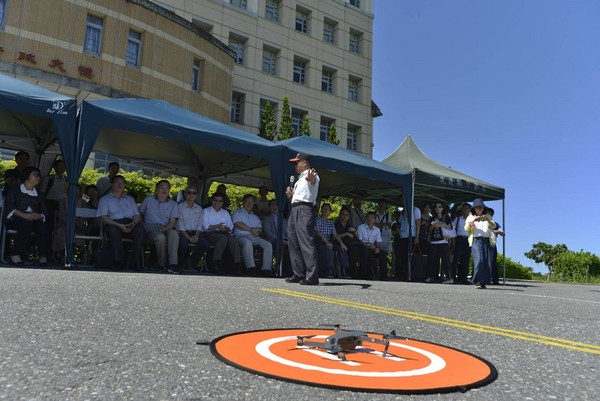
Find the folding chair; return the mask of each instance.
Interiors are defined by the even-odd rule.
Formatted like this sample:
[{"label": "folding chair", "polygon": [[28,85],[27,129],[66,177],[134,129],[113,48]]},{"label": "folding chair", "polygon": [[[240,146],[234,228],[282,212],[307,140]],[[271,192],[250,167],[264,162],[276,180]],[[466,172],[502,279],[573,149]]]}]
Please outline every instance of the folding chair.
[{"label": "folding chair", "polygon": [[[74,240],[83,240],[85,247],[86,251],[84,254],[85,258],[84,263],[88,264],[88,259],[90,251],[89,246],[93,241],[99,242],[100,246],[102,246],[104,241],[103,225],[101,223],[100,227],[100,231],[98,235],[93,235],[79,234],[75,233]],[[89,219],[90,218],[97,218],[96,214],[97,210],[90,208],[76,208],[76,217]]]}]

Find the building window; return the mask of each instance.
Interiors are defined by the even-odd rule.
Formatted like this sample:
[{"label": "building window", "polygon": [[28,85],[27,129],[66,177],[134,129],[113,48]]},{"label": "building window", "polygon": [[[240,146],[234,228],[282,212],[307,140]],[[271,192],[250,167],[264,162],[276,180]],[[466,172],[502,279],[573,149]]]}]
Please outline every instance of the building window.
[{"label": "building window", "polygon": [[358,137],[359,127],[355,126],[349,124],[347,130],[347,149],[354,151],[358,150],[357,149],[357,141]]},{"label": "building window", "polygon": [[303,60],[297,59],[294,60],[293,71],[293,81],[302,85],[306,84],[306,68],[307,64],[308,63]]},{"label": "building window", "polygon": [[274,0],[266,0],[265,11],[265,18],[275,22],[279,22],[279,2]]},{"label": "building window", "polygon": [[264,72],[273,75],[277,74],[276,68],[277,56],[277,52],[271,49],[265,48],[263,49],[262,70]]},{"label": "building window", "polygon": [[230,36],[228,46],[235,52],[235,56],[234,60],[236,64],[243,65],[244,65],[244,51],[245,41],[239,38],[233,37],[231,37]]},{"label": "building window", "polygon": [[128,37],[126,57],[126,64],[133,67],[138,67],[140,60],[140,54],[142,35],[141,33],[130,30]]},{"label": "building window", "polygon": [[7,0],[0,0],[0,28],[3,28],[5,24],[6,5]]},{"label": "building window", "polygon": [[200,91],[201,86],[200,82],[201,72],[201,62],[198,60],[194,60],[192,70],[192,82],[191,86],[193,91]]},{"label": "building window", "polygon": [[231,122],[241,124],[243,123],[243,111],[244,105],[245,95],[240,93],[234,92],[232,95],[230,119]]},{"label": "building window", "polygon": [[307,34],[308,34],[308,24],[309,12],[305,10],[299,9],[296,10],[295,30]]},{"label": "building window", "polygon": [[348,89],[348,100],[357,102],[358,100],[359,102],[359,89],[361,81],[360,79],[351,77],[349,78]]},{"label": "building window", "polygon": [[229,0],[229,2],[232,6],[245,10],[247,9],[247,0]]},{"label": "building window", "polygon": [[360,0],[349,0],[349,4],[354,7],[359,8],[360,8]]},{"label": "building window", "polygon": [[333,93],[333,89],[334,75],[335,71],[327,69],[324,68],[322,72],[322,86],[321,90],[324,92],[329,93]]},{"label": "building window", "polygon": [[300,130],[303,122],[304,116],[306,112],[300,110],[294,109],[293,108],[291,114],[292,122],[293,136],[296,137],[300,135]]},{"label": "building window", "polygon": [[349,44],[349,52],[359,54],[360,52],[360,42],[361,34],[358,32],[354,31],[350,31]]},{"label": "building window", "polygon": [[320,123],[320,140],[325,141],[327,141],[330,128],[331,124],[335,124],[335,120],[324,117],[322,117]]},{"label": "building window", "polygon": [[334,21],[326,20],[324,22],[323,41],[327,43],[334,44],[335,44],[335,32],[336,24]]},{"label": "building window", "polygon": [[101,42],[102,36],[103,20],[94,16],[88,15],[87,17],[85,38],[84,41],[84,52],[96,55],[99,55],[101,50]]}]

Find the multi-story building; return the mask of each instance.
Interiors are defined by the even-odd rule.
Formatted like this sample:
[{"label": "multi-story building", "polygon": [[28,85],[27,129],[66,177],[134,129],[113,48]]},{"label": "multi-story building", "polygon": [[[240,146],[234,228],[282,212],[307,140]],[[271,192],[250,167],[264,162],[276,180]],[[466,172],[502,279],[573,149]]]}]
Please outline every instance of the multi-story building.
[{"label": "multi-story building", "polygon": [[269,101],[280,116],[284,96],[289,98],[294,128],[298,132],[304,116],[308,116],[313,137],[324,139],[331,123],[335,125],[340,145],[370,156],[372,148],[372,113],[371,88],[372,60],[372,0],[308,0],[301,2],[286,0],[48,0],[42,1],[0,0],[0,72],[16,77],[81,100],[111,97],[137,97],[162,99],[220,121],[232,123],[249,132],[257,133],[261,125],[261,111]]},{"label": "multi-story building", "polygon": [[372,156],[373,125],[372,121],[378,112],[371,100],[372,74],[372,29],[373,23],[372,0],[156,0],[155,2],[199,26],[229,46],[235,53],[235,61],[231,102],[230,122],[257,134],[261,125],[263,108],[268,100],[280,116],[284,96],[288,96],[294,129],[298,134],[304,115],[309,117],[312,136],[324,140],[331,124],[335,124],[340,145],[367,155]]},{"label": "multi-story building", "polygon": [[147,0],[0,0],[0,72],[16,77],[81,100],[114,97],[134,97],[162,99],[226,123],[229,117],[234,59],[234,53],[228,46],[187,20]]}]

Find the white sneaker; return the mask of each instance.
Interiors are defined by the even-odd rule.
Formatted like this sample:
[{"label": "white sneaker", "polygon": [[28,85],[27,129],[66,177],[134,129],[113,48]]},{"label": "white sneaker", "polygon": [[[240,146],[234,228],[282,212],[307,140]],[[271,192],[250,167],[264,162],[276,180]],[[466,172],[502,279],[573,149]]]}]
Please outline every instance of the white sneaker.
[{"label": "white sneaker", "polygon": [[443,281],[442,284],[452,284],[454,283],[453,279],[450,279]]}]

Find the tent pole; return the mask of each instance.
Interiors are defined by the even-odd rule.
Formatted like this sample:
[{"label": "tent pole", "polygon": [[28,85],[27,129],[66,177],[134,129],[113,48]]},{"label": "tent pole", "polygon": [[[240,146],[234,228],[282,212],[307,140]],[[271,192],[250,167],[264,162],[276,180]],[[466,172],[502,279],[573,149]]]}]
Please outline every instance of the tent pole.
[{"label": "tent pole", "polygon": [[[506,285],[506,258],[505,253],[506,247],[505,240],[505,236],[501,236],[503,237],[502,243],[503,267],[503,285]],[[502,202],[502,213],[503,223],[502,227],[504,231],[506,230],[505,223],[505,200],[503,197]]]}]

